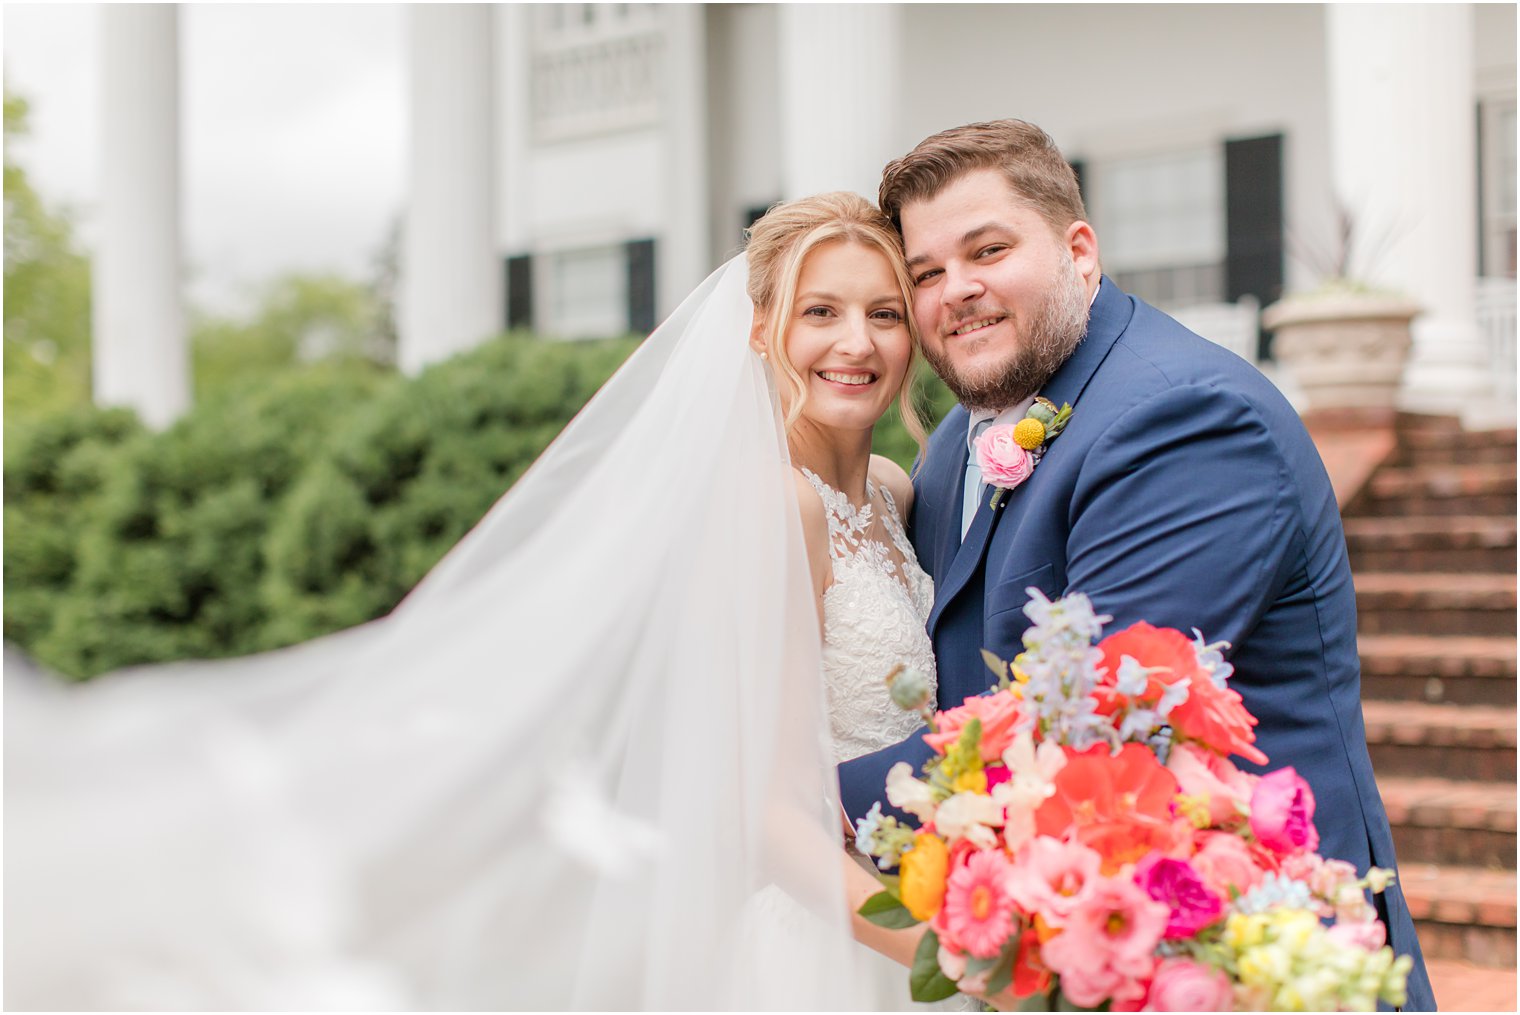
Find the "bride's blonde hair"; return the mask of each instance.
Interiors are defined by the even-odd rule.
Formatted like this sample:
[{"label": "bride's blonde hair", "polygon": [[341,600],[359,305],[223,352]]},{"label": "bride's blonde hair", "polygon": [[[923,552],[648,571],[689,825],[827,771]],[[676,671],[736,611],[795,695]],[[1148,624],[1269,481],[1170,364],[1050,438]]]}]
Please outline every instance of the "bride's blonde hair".
[{"label": "bride's blonde hair", "polygon": [[926,439],[925,427],[913,400],[914,379],[920,358],[918,333],[912,317],[912,285],[906,268],[901,239],[888,220],[871,202],[851,192],[829,192],[775,205],[747,231],[748,293],[762,320],[767,349],[791,390],[785,425],[789,432],[802,413],[806,398],[806,384],[790,360],[783,340],[792,312],[803,262],[811,251],[828,242],[850,241],[878,250],[890,264],[904,303],[904,319],[912,341],[912,354],[896,401],[905,428],[922,450]]}]

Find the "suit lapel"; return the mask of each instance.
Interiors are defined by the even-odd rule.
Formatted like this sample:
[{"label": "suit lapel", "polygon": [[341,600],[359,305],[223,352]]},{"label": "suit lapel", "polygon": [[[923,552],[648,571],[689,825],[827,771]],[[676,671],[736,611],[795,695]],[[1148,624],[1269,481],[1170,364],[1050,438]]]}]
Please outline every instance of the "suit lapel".
[{"label": "suit lapel", "polygon": [[[983,559],[994,528],[998,519],[1004,512],[1008,498],[1007,493],[995,510],[989,503],[998,488],[988,485],[983,491],[980,503],[965,537],[953,552],[950,566],[936,592],[935,603],[926,627],[932,637],[942,611],[963,589]],[[960,516],[956,513],[951,520],[953,528],[952,535],[959,535]]]}]

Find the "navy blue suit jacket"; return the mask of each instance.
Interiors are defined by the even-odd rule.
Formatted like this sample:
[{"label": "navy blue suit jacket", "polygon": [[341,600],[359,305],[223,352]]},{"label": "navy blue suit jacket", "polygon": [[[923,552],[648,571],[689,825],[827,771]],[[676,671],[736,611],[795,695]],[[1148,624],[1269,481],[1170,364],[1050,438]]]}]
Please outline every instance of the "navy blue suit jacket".
[{"label": "navy blue suit jacket", "polygon": [[[956,406],[934,433],[914,481],[916,493],[910,524],[919,560],[935,581],[935,602],[928,624],[938,666],[939,706],[952,708],[993,683],[979,649],[1010,659],[1022,649],[1028,586],[1055,597],[1072,591],[1087,594],[1114,632],[1140,620],[1231,642],[1232,685],[1258,720],[1257,743],[1275,768],[1291,764],[1313,787],[1322,853],[1366,867],[1396,865],[1390,827],[1373,777],[1362,720],[1355,597],[1338,506],[1321,459],[1295,410],[1255,368],[1103,279],[1084,339],[1041,393],[1058,405],[1069,401],[1074,414],[1028,480],[992,507],[989,487],[963,542],[961,528],[968,413]],[[900,759],[920,767],[930,752],[918,739],[840,765],[842,799],[854,819],[884,797],[885,773]],[[1394,948],[1416,957],[1407,1008],[1425,1010],[1435,1007],[1405,901],[1396,886],[1382,899]]]}]

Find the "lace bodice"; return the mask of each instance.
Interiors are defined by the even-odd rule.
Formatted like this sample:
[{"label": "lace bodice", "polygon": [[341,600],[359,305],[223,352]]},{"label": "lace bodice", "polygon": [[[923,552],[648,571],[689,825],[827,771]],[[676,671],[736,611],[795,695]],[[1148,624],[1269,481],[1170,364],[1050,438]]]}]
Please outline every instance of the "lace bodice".
[{"label": "lace bodice", "polygon": [[[916,668],[934,681],[936,673],[932,645],[924,627],[933,603],[933,581],[919,565],[890,491],[867,481],[868,504],[859,508],[809,470],[801,470],[822,499],[828,523],[833,582],[824,595],[823,666],[829,705],[831,731],[836,760],[842,761],[902,741],[923,725],[920,718],[897,708],[890,699],[883,678],[900,662]],[[874,503],[879,498],[886,508],[882,521],[892,547],[872,537]]]}]

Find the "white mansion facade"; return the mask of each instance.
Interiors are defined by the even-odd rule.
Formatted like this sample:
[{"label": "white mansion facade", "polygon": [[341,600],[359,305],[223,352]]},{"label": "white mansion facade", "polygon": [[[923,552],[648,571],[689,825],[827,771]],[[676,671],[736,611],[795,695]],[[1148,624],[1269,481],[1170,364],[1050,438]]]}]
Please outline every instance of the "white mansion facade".
[{"label": "white mansion facade", "polygon": [[[1271,370],[1269,343],[1258,335],[1257,310],[1287,292],[1312,288],[1336,248],[1339,207],[1354,221],[1351,269],[1367,281],[1408,294],[1422,307],[1404,388],[1409,405],[1487,420],[1514,418],[1516,226],[1516,8],[1511,4],[1388,5],[678,4],[417,5],[409,11],[412,134],[400,316],[402,369],[415,370],[512,325],[566,338],[649,331],[710,270],[741,247],[743,228],[776,200],[844,188],[874,197],[880,167],[930,133],[965,122],[1016,115],[1046,127],[1078,170],[1108,273],[1126,287]],[[151,422],[171,420],[186,405],[188,360],[179,313],[177,244],[144,238],[174,236],[174,76],[146,72],[176,45],[173,7],[105,7],[107,157],[118,168],[104,196],[96,300],[97,398],[137,406]]]}]

